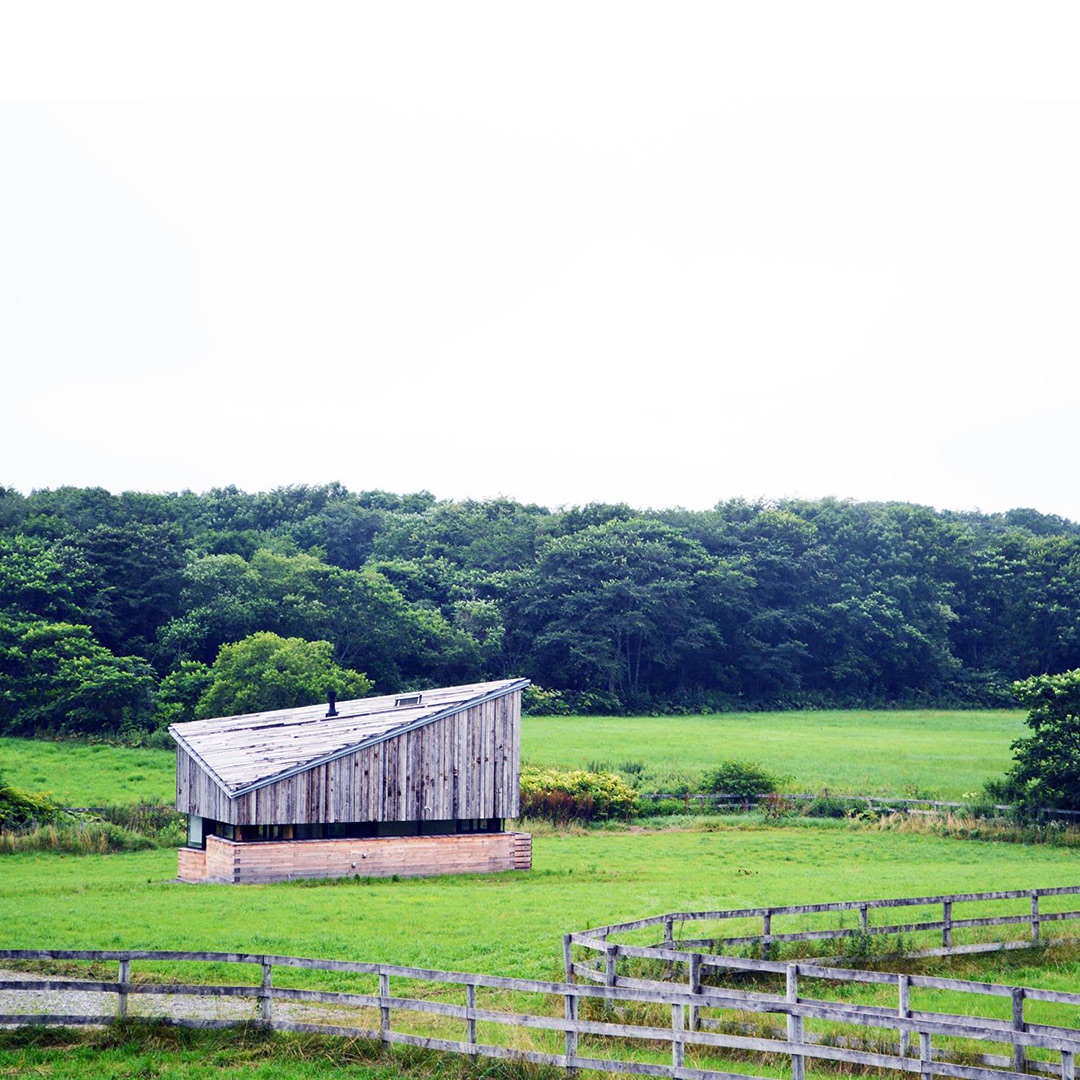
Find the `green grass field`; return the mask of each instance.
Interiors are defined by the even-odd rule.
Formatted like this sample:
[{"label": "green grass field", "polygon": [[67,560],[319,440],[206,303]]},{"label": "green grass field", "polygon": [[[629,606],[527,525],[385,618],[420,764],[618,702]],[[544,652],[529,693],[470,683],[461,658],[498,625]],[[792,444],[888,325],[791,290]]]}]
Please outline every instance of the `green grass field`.
[{"label": "green grass field", "polygon": [[100,806],[144,802],[159,804],[172,803],[175,797],[175,753],[168,750],[144,749],[69,741],[61,742],[14,738],[0,738],[0,772],[9,783],[25,790],[49,793],[65,806]]},{"label": "green grass field", "polygon": [[[704,818],[692,829],[619,829],[537,834],[532,873],[405,880],[346,881],[242,887],[176,885],[176,851],[169,849],[103,856],[7,855],[0,862],[0,948],[132,948],[254,951],[363,960],[523,977],[560,978],[562,933],[662,912],[1073,884],[1080,882],[1080,849],[952,839],[831,822],[770,825]],[[726,759],[753,760],[790,777],[787,790],[830,790],[956,798],[1009,767],[1011,741],[1024,731],[1021,714],[1010,712],[813,712],[670,718],[525,718],[522,758],[538,765],[646,764],[656,782],[697,778],[707,767]],[[447,1058],[384,1056],[339,1040],[320,1045],[287,1039],[231,1038],[202,1033],[109,1039],[49,1033],[34,1039],[0,1034],[0,1075],[136,1077],[274,1076],[287,1080],[344,1075],[372,1080],[422,1077],[536,1079],[539,1073]],[[19,787],[50,791],[69,806],[172,800],[174,757],[168,752],[1,739],[0,771]],[[1080,971],[1075,961],[1037,968],[1019,953],[976,960],[964,977],[1073,990]]]},{"label": "green grass field", "polygon": [[[962,841],[831,824],[809,826],[720,826],[707,831],[610,830],[536,836],[533,872],[423,879],[300,883],[248,887],[179,885],[167,880],[175,873],[176,853],[168,850],[98,857],[70,857],[40,854],[7,856],[0,872],[0,947],[145,948],[267,952],[362,960],[557,980],[561,975],[561,934],[571,930],[667,911],[1062,884],[1078,880],[1080,850]],[[182,1049],[148,1052],[141,1042],[92,1052],[77,1044],[38,1049],[7,1045],[0,1035],[0,1075],[76,1076],[73,1060],[95,1075],[200,1077],[219,1074],[198,1053]],[[1070,990],[1076,983],[1076,963],[1032,969],[1019,954],[980,959],[979,978]],[[279,1077],[330,1076],[343,1063],[329,1050],[303,1060],[276,1058]],[[212,1053],[223,1076],[262,1063],[239,1064],[216,1043]],[[208,972],[209,977],[241,979],[245,976],[233,968]],[[372,1075],[370,1062],[359,1061],[347,1075]],[[308,1053],[287,1041],[277,1044],[282,1055]],[[429,1061],[405,1071],[414,1076],[432,1068]],[[289,976],[292,985],[305,985],[308,972]]]},{"label": "green grass field", "polygon": [[1022,711],[845,711],[841,710],[649,718],[602,717],[528,718],[523,722],[522,759],[535,764],[583,767],[594,761],[616,768],[628,762],[641,762],[658,781],[682,777],[697,779],[705,769],[727,759],[754,761],[787,778],[785,790],[814,792],[826,787],[835,792],[900,796],[912,794],[954,800],[979,789],[987,778],[1004,773],[1011,761],[1010,742],[1025,732]]},{"label": "green grass field", "polygon": [[[786,790],[815,792],[825,787],[837,792],[900,796],[912,794],[951,800],[979,789],[986,778],[1001,775],[1011,762],[1010,742],[1026,731],[1020,711],[822,711],[808,712],[727,714],[683,717],[619,717],[525,718],[522,727],[522,759],[535,765],[584,767],[595,762],[615,768],[634,761],[646,765],[645,780],[660,788],[686,780],[694,784],[709,767],[729,759],[754,761],[787,778]],[[174,798],[174,757],[170,751],[0,738],[0,771],[14,786],[51,793],[65,805],[92,806],[143,801],[169,804]]]},{"label": "green grass field", "polygon": [[0,865],[0,941],[7,947],[138,947],[162,949],[253,950],[547,978],[561,970],[560,937],[568,931],[679,909],[688,910],[1068,884],[1080,880],[1080,850],[950,839],[840,826],[721,826],[708,831],[618,830],[536,836],[533,872],[407,880],[250,886],[188,886],[173,884],[177,853],[171,849],[105,856],[10,855]]}]

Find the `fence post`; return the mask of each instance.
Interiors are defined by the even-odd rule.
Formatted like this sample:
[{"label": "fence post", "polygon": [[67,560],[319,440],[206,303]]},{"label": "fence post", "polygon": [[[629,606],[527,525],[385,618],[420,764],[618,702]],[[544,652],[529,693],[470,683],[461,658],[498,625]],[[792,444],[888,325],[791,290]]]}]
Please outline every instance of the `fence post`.
[{"label": "fence post", "polygon": [[[1026,1030],[1024,1019],[1024,988],[1017,987],[1012,989],[1012,1023],[1014,1031],[1020,1033]],[[1026,1049],[1022,1044],[1013,1043],[1013,1072],[1026,1072]]]},{"label": "fence post", "polygon": [[[803,1041],[803,1017],[793,1012],[789,1012],[787,1016],[787,1040],[794,1045],[801,1045]],[[798,964],[788,964],[786,975],[786,1002],[798,1005]],[[792,1080],[804,1080],[805,1074],[805,1057],[793,1050],[791,1054],[792,1072]]]},{"label": "fence post", "polygon": [[762,917],[763,923],[762,929],[761,950],[761,960],[768,960],[771,952],[771,923],[772,913],[771,909],[766,909]]},{"label": "fence post", "polygon": [[262,976],[261,993],[259,998],[260,1010],[260,1019],[263,1024],[270,1025],[272,1021],[272,999],[270,993],[272,982],[273,967],[271,963],[264,959],[262,963]]},{"label": "fence post", "polygon": [[128,1006],[128,995],[126,987],[130,980],[130,959],[121,959],[119,963],[118,981],[120,988],[118,993],[117,1012],[117,1017],[122,1019],[127,1016]]},{"label": "fence post", "polygon": [[933,1073],[933,1055],[931,1039],[931,1034],[928,1032],[919,1032],[920,1046],[920,1072],[921,1080],[931,1080]]},{"label": "fence post", "polygon": [[617,964],[618,946],[609,942],[605,944],[605,985],[609,987],[615,987],[617,979]]},{"label": "fence post", "polygon": [[572,934],[564,934],[563,939],[564,964],[565,972],[565,980],[571,983],[575,981],[573,966],[572,941]]},{"label": "fence post", "polygon": [[[900,1018],[909,1019],[911,1015],[910,1002],[910,976],[901,973],[898,977],[898,1014]],[[899,1040],[899,1057],[905,1057],[910,1055],[910,1031],[905,1027],[900,1033]]]},{"label": "fence post", "polygon": [[572,1026],[578,1020],[578,997],[574,994],[568,992],[565,996],[565,1017],[568,1022],[565,1032],[566,1070],[568,1076],[576,1076],[578,1070],[574,1064],[577,1058],[578,1044],[578,1034],[576,1028]]},{"label": "fence post", "polygon": [[1031,896],[1031,939],[1033,944],[1039,943],[1040,931],[1039,902],[1039,896],[1038,891],[1032,891]]},{"label": "fence post", "polygon": [[[692,995],[701,995],[701,955],[695,952],[690,954],[688,977],[689,990]],[[690,1031],[696,1031],[700,1028],[699,1013],[699,1008],[695,1005],[689,1007],[688,1026]]]},{"label": "fence post", "polygon": [[[664,919],[664,939],[663,944],[665,949],[670,950],[674,950],[674,922],[673,918],[669,917]],[[668,960],[666,967],[668,977],[671,977],[674,971],[674,960]]]},{"label": "fence post", "polygon": [[474,1062],[477,1057],[475,1050],[477,1039],[476,1012],[476,987],[474,983],[466,983],[466,1014],[467,1024],[466,1039],[473,1051],[470,1056]]},{"label": "fence post", "polygon": [[684,1047],[683,1034],[685,1027],[684,1005],[679,1004],[672,1004],[672,1066],[674,1070],[682,1069],[684,1062]]},{"label": "fence post", "polygon": [[860,921],[860,929],[863,934],[867,934],[869,926],[868,905],[862,904],[859,909]]},{"label": "fence post", "polygon": [[943,915],[942,946],[948,948],[952,946],[952,900],[945,900],[943,903]]},{"label": "fence post", "polygon": [[380,1038],[384,1044],[389,1045],[389,1034],[391,1030],[391,1012],[389,1000],[390,996],[389,975],[386,971],[380,971],[379,978],[380,1020]]},{"label": "fence post", "polygon": [[1075,1074],[1074,1051],[1061,1050],[1061,1080],[1075,1080]]}]

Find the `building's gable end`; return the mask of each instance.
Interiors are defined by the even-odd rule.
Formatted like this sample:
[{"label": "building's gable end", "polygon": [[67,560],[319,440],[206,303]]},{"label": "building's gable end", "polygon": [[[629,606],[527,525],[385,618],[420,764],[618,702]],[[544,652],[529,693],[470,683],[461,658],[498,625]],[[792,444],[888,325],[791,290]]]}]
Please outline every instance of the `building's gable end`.
[{"label": "building's gable end", "polygon": [[367,822],[420,822],[517,817],[519,810],[519,693],[509,692],[443,714],[422,725],[417,725],[234,796],[226,806],[214,804],[225,813],[205,815],[238,825]]},{"label": "building's gable end", "polygon": [[428,727],[459,713],[471,710],[493,700],[518,695],[523,688],[528,685],[528,680],[523,679],[462,702],[458,702],[410,721],[404,722],[392,729],[369,737],[360,742],[317,757],[238,788],[230,794],[235,798],[242,797],[255,790],[282,782],[312,769],[348,756],[362,749],[397,739],[410,732]]}]

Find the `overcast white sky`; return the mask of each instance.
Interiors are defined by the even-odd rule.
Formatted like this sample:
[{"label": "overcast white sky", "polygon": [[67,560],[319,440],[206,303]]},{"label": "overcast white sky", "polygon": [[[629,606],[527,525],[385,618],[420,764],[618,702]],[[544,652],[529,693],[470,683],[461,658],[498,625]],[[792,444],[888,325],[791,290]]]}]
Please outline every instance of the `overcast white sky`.
[{"label": "overcast white sky", "polygon": [[1080,520],[1077,441],[1080,334],[1080,17],[1074,4],[598,3],[48,3],[0,6],[0,482],[24,491],[67,484],[158,491],[236,484],[251,491],[304,482],[482,498],[501,494],[554,506],[598,500],[702,508],[732,496],[897,499],[956,509],[1030,507]]}]

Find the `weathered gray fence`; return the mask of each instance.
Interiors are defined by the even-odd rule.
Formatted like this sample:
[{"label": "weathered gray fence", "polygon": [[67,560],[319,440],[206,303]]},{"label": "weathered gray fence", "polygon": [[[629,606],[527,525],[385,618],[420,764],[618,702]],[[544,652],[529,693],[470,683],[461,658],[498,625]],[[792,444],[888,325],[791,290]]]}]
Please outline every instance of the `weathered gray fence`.
[{"label": "weathered gray fence", "polygon": [[[676,947],[699,955],[699,962],[718,971],[736,966],[722,954],[731,949],[755,952],[766,961],[776,947],[786,943],[805,948],[811,943],[857,941],[863,946],[879,938],[940,934],[940,946],[919,948],[905,947],[904,955],[946,955],[1029,947],[1040,942],[1044,924],[1080,920],[1080,910],[1046,910],[1047,898],[1080,895],[1080,885],[1029,890],[1014,890],[888,899],[878,899],[667,914],[596,928],[568,935],[566,947],[566,976],[605,980],[621,958],[668,960],[667,954]],[[761,931],[693,938],[685,936],[686,927],[705,923],[726,924],[759,920]],[[783,931],[776,926],[779,920],[808,921],[814,916],[851,913],[857,924]],[[962,930],[1020,927],[1020,938],[959,942],[958,935]],[[873,913],[906,909],[940,909],[941,917],[901,922],[876,920]],[[654,927],[663,929],[663,940],[655,943],[622,942],[619,938]],[[579,946],[592,959],[580,964],[572,962],[570,946]],[[999,913],[1005,902],[1019,902],[1024,910]],[[966,914],[967,909],[979,909],[986,914]]]},{"label": "weathered gray fence", "polygon": [[[679,793],[639,792],[637,797],[640,802],[681,802],[685,811],[705,813],[711,808],[717,811],[736,811],[774,802],[779,806],[816,802],[823,799],[838,803],[848,804],[852,810],[864,809],[874,813],[939,813],[962,810],[969,805],[965,802],[909,797],[891,797],[883,795],[818,793],[760,793],[749,795],[721,793],[683,792]],[[1074,821],[1080,817],[1080,811],[1047,807],[1037,810],[1039,820]],[[994,809],[1005,814],[1014,809],[1013,804],[995,804]]]},{"label": "weathered gray fence", "polygon": [[[975,1080],[1012,1080],[1032,1071],[1073,1080],[1080,1030],[1069,1024],[1080,1006],[1080,994],[866,971],[846,971],[804,963],[769,964],[784,980],[782,994],[704,986],[694,955],[670,950],[670,960],[688,959],[686,982],[640,985],[614,974],[602,985],[503,978],[388,965],[255,954],[141,951],[1,950],[0,961],[57,961],[117,965],[116,978],[0,977],[0,1025],[95,1025],[133,1014],[193,1027],[229,1027],[246,1021],[242,1016],[208,1017],[177,1001],[247,1002],[248,1021],[269,1029],[344,1035],[467,1055],[520,1060],[560,1067],[697,1080],[730,1080],[757,1075],[732,1071],[733,1056],[750,1070],[754,1062],[789,1060],[793,1080],[804,1080],[806,1061],[822,1060],[894,1072]],[[185,963],[254,965],[249,984],[162,981]],[[806,995],[814,980],[824,980],[825,988],[853,981],[895,994],[894,1005],[862,1004]],[[310,982],[316,972],[367,979],[368,992],[278,986],[285,972],[300,970]],[[957,1014],[916,1007],[918,994],[945,990],[973,1003]],[[94,1011],[47,1011],[54,998],[84,994],[97,1004]],[[1024,1011],[1029,1002],[1065,1008],[1039,1022]],[[1003,998],[1006,1016],[983,1015]],[[146,964],[148,978],[136,979],[132,968]],[[20,1011],[11,1011],[11,1001],[29,1003]],[[154,1009],[167,995],[173,1007]]]}]

